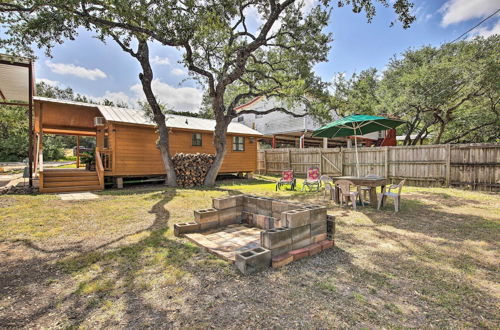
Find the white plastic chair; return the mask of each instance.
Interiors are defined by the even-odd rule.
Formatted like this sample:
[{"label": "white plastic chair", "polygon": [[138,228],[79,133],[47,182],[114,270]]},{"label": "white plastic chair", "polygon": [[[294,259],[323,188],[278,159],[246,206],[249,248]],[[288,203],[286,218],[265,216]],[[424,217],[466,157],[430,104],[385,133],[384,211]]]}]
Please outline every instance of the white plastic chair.
[{"label": "white plastic chair", "polygon": [[[389,186],[387,191],[388,192],[384,191],[378,196],[380,196],[378,204],[378,209],[380,210],[384,203],[384,199],[388,196],[388,197],[392,197],[394,200],[395,213],[396,211],[397,213],[400,209],[401,199],[401,194],[402,188],[406,180],[402,180],[398,185],[394,185],[394,184]],[[398,189],[397,193],[391,192],[391,189]]]},{"label": "white plastic chair", "polygon": [[339,191],[340,197],[339,195],[340,205],[342,206],[345,199],[347,206],[347,202],[346,198],[350,200],[354,210],[358,209],[357,208],[356,205],[358,197],[360,200],[362,205],[364,206],[364,203],[359,193],[359,188],[358,186],[357,191],[351,191],[350,189],[350,185],[355,186],[354,183],[348,180],[339,180],[334,183],[339,187],[340,193]]},{"label": "white plastic chair", "polygon": [[333,182],[331,178],[325,175],[322,175],[320,178],[321,185],[324,185],[325,188],[324,193],[324,199],[326,196],[328,192],[330,196],[330,199],[333,194],[334,187]]}]

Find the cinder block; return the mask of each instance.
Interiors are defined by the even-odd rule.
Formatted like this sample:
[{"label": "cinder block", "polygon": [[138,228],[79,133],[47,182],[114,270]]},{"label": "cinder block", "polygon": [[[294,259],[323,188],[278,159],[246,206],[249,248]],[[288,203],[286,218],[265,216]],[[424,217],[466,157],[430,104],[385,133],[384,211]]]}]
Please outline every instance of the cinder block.
[{"label": "cinder block", "polygon": [[313,255],[317,254],[322,251],[322,245],[321,245],[317,243],[314,243],[308,246],[309,252],[309,256],[313,256]]},{"label": "cinder block", "polygon": [[248,195],[243,198],[243,205],[244,211],[246,211],[252,213],[257,213],[257,203],[258,197],[249,195]]},{"label": "cinder block", "polygon": [[243,195],[235,195],[231,196],[218,198],[213,198],[212,200],[213,208],[220,210],[225,209],[231,208],[244,205],[243,204]]},{"label": "cinder block", "polygon": [[324,250],[325,250],[332,247],[334,245],[333,242],[334,241],[328,240],[324,240],[319,243],[321,246],[323,251]]},{"label": "cinder block", "polygon": [[311,244],[310,225],[294,228],[291,229],[292,235],[292,249],[299,249],[303,247],[307,246]]},{"label": "cinder block", "polygon": [[259,197],[257,200],[257,206],[258,210],[256,211],[260,214],[272,215],[272,204],[273,200],[269,198],[263,197]]},{"label": "cinder block", "polygon": [[275,268],[281,267],[290,263],[294,261],[293,256],[288,253],[283,253],[285,254],[278,255],[272,258],[272,267]]},{"label": "cinder block", "polygon": [[242,219],[242,223],[251,224],[252,224],[253,215],[254,214],[246,211],[242,211],[241,215]]},{"label": "cinder block", "polygon": [[174,235],[178,237],[179,236],[186,233],[194,233],[200,231],[200,224],[195,222],[190,222],[188,223],[180,223],[174,224]]},{"label": "cinder block", "polygon": [[289,210],[298,209],[302,207],[298,204],[285,201],[275,200],[273,200],[272,203],[272,212],[279,213],[281,213]]},{"label": "cinder block", "polygon": [[334,240],[335,230],[335,217],[331,215],[327,215],[327,238],[330,240]]},{"label": "cinder block", "polygon": [[276,229],[271,229],[260,232],[260,242],[261,246],[271,250],[281,247],[286,246],[292,246],[292,230],[287,228],[274,228]]},{"label": "cinder block", "polygon": [[308,248],[302,248],[300,249],[296,249],[289,252],[289,254],[293,257],[293,261],[296,261],[308,256],[309,256],[309,252]]},{"label": "cinder block", "polygon": [[326,219],[322,221],[313,222],[312,221],[310,225],[311,227],[311,236],[315,236],[321,234],[326,234],[327,232],[327,224]]},{"label": "cinder block", "polygon": [[275,217],[274,222],[274,228],[279,228],[286,227],[286,221],[282,219],[276,219]]},{"label": "cinder block", "polygon": [[249,274],[257,272],[265,269],[271,266],[271,251],[262,247],[252,249],[236,253],[235,264],[238,269],[244,274]]},{"label": "cinder block", "polygon": [[310,237],[310,225],[307,225],[305,226],[293,228],[290,229],[292,242],[302,240],[307,238],[308,240]]},{"label": "cinder block", "polygon": [[309,238],[307,238],[302,240],[296,241],[294,241],[292,245],[292,249],[298,249],[306,247],[310,245],[311,243],[311,239]]},{"label": "cinder block", "polygon": [[271,255],[272,257],[286,253],[292,250],[292,245],[284,245],[286,246],[276,247],[271,250]]},{"label": "cinder block", "polygon": [[219,221],[215,221],[213,222],[206,222],[200,223],[200,230],[203,231],[204,231],[217,228],[219,227]]},{"label": "cinder block", "polygon": [[270,229],[274,228],[274,225],[275,219],[272,217],[260,214],[254,214],[253,218],[254,220],[255,227],[263,229]]},{"label": "cinder block", "polygon": [[311,243],[318,243],[327,239],[327,236],[326,231],[325,233],[317,235],[311,236]]},{"label": "cinder block", "polygon": [[218,210],[211,208],[213,209],[209,209],[195,210],[194,213],[195,220],[197,223],[214,222],[218,222],[219,218],[219,215]]},{"label": "cinder block", "polygon": [[219,210],[219,222],[220,226],[226,226],[232,224],[241,223],[242,212],[243,208],[242,206],[237,206],[231,208],[223,209]]},{"label": "cinder block", "polygon": [[327,211],[327,210],[326,206],[318,205],[307,205],[303,207],[310,210],[310,222],[326,221]]},{"label": "cinder block", "polygon": [[310,222],[310,210],[306,209],[299,209],[295,210],[290,210],[283,213],[286,213],[286,227],[293,228],[304,226],[309,224]]}]

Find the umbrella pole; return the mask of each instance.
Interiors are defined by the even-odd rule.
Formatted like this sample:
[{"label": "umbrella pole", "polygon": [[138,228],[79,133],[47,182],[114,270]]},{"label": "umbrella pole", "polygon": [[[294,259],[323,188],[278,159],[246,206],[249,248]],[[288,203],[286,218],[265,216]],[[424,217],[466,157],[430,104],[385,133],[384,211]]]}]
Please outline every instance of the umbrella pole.
[{"label": "umbrella pole", "polygon": [[358,150],[357,143],[356,132],[356,128],[354,128],[355,147],[356,164],[357,177],[360,177],[359,166]]}]

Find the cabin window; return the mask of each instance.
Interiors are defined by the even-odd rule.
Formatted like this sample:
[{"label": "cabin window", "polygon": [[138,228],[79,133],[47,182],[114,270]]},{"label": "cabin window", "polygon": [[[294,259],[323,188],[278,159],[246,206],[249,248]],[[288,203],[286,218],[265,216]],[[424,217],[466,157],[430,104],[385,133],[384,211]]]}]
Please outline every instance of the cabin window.
[{"label": "cabin window", "polygon": [[234,136],[233,139],[233,151],[244,151],[244,147],[245,143],[244,137],[238,136]]},{"label": "cabin window", "polygon": [[192,146],[202,146],[202,134],[200,133],[193,133],[192,136]]}]

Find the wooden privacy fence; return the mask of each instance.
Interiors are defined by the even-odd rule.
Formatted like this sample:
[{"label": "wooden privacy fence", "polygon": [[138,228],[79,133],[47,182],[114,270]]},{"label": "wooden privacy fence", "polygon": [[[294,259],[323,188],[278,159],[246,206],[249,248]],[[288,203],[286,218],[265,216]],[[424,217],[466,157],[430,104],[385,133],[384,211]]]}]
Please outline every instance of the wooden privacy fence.
[{"label": "wooden privacy fence", "polygon": [[[375,174],[388,178],[395,181],[405,178],[410,185],[423,186],[457,186],[480,190],[500,191],[500,143],[484,144],[436,145],[384,147],[358,148],[360,175]],[[275,174],[287,169],[292,169],[298,174],[305,174],[307,168],[315,166],[320,168],[321,173],[334,176],[349,175],[356,176],[356,157],[354,148],[334,148],[330,149],[310,148],[305,149],[288,148],[284,149],[276,149],[258,150],[258,173],[270,173]]]}]

